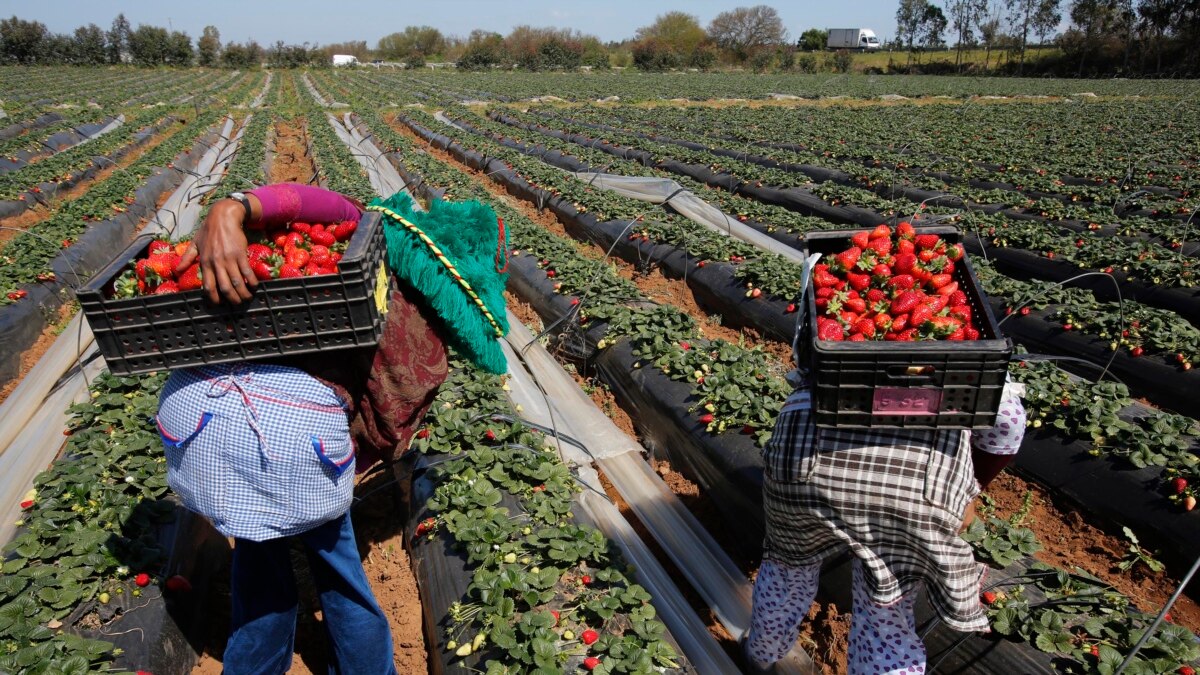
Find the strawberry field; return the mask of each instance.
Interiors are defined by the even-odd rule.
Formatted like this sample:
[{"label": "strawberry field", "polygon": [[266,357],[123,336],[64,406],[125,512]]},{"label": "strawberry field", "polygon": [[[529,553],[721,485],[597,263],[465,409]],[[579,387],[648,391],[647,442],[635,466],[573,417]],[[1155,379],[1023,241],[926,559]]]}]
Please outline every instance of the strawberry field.
[{"label": "strawberry field", "polygon": [[[110,376],[75,306],[73,292],[141,234],[159,237],[118,285],[128,295],[187,291],[197,281],[174,277],[169,265],[215,198],[270,181],[313,182],[365,201],[405,188],[419,201],[479,199],[492,205],[510,233],[508,375],[491,377],[457,359],[408,455],[361,477],[353,509],[365,566],[393,628],[399,672],[736,672],[763,535],[761,451],[784,400],[808,233],[858,228],[868,234],[836,244],[816,277],[820,340],[945,339],[964,346],[988,336],[987,312],[1016,348],[1007,372],[1022,385],[1030,427],[1015,465],[978,503],[963,536],[992,570],[981,593],[994,629],[987,635],[956,634],[917,606],[932,673],[1074,672],[1185,673],[1200,660],[1200,584],[1184,582],[1200,553],[1200,285],[1196,213],[1200,208],[1200,127],[1194,83],[792,75],[473,73],[374,70],[250,72],[6,67],[0,69],[6,126],[0,134],[0,337],[4,341],[0,442],[7,546],[0,581],[0,672],[218,672],[228,621],[228,543],[171,496],[154,415],[164,375]],[[799,672],[845,672],[849,563],[840,559],[822,575],[822,590],[794,650]],[[351,232],[257,233],[255,272],[263,279],[330,273]],[[319,672],[328,660],[314,597],[300,619],[293,672]],[[987,296],[986,306],[967,301],[964,255]],[[912,230],[930,226],[958,231],[944,239]]]}]

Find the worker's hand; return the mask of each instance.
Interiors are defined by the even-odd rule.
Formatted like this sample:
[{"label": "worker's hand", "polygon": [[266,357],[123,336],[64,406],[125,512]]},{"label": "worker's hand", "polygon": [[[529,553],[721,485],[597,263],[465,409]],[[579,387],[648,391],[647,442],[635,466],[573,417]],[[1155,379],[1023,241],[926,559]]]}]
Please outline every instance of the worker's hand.
[{"label": "worker's hand", "polygon": [[182,271],[199,259],[203,289],[210,301],[220,303],[222,298],[236,305],[251,298],[258,281],[250,268],[247,256],[247,239],[243,230],[244,206],[235,200],[225,198],[213,204],[205,220],[192,240],[192,244],[182,257],[178,270]]}]

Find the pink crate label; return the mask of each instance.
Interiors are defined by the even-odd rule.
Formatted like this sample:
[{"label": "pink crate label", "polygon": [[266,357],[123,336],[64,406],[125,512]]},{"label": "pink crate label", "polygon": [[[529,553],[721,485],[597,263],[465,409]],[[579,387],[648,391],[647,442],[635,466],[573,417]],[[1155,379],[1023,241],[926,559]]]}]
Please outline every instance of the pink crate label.
[{"label": "pink crate label", "polygon": [[878,415],[936,415],[940,407],[942,396],[941,390],[926,388],[890,388],[885,387],[876,389],[874,393],[872,413]]}]

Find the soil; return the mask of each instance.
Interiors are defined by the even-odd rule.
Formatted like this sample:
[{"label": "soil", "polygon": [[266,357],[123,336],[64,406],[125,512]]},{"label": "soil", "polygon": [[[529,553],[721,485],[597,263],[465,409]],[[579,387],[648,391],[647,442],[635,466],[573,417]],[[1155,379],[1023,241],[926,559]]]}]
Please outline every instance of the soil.
[{"label": "soil", "polygon": [[[397,672],[407,674],[428,672],[419,596],[403,540],[403,519],[399,517],[395,490],[382,489],[394,476],[383,470],[358,483],[356,493],[366,498],[353,507],[352,516],[363,566],[377,601],[389,620]],[[291,551],[301,597],[292,667],[288,672],[294,675],[309,675],[327,672],[329,653],[319,605],[303,554],[297,546]],[[216,605],[209,613],[209,631],[199,663],[193,670],[194,675],[217,675],[222,672],[221,655],[229,633],[229,601],[228,568],[210,589]]]},{"label": "soil", "polygon": [[105,180],[119,168],[123,169],[135,162],[142,156],[178,132],[182,125],[174,124],[152,137],[149,142],[133,150],[117,161],[115,166],[106,162],[105,167],[91,178],[83,181],[49,199],[49,205],[41,204],[18,215],[0,219],[0,227],[13,229],[0,230],[0,248],[20,233],[13,230],[26,230],[47,219],[65,202],[77,198]]},{"label": "soil", "polygon": [[271,183],[290,182],[306,184],[311,183],[317,174],[317,169],[309,151],[309,146],[306,120],[302,116],[289,119],[280,119],[275,122],[273,130],[274,138],[274,157],[269,178]]}]

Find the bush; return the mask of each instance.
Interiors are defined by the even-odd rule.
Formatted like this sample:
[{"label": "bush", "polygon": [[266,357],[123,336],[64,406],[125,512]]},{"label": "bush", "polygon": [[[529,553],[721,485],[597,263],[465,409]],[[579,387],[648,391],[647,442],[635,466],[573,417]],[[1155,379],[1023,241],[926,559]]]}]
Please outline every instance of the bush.
[{"label": "bush", "polygon": [[774,61],[774,54],[769,50],[765,49],[761,49],[754,53],[749,60],[749,64],[754,72],[759,73],[765,72],[771,65]]},{"label": "bush", "polygon": [[426,59],[422,53],[415,51],[406,57],[405,61],[407,69],[416,69],[423,68],[426,64]]},{"label": "bush", "polygon": [[839,73],[848,73],[852,70],[854,58],[852,53],[844,49],[835,51],[831,60],[831,69]]},{"label": "bush", "polygon": [[793,63],[794,69],[801,73],[811,74],[818,72],[818,60],[815,54],[807,53],[795,55]]},{"label": "bush", "polygon": [[663,71],[679,67],[680,59],[668,46],[652,38],[636,43],[632,50],[634,66],[640,70],[647,71]]},{"label": "bush", "polygon": [[717,50],[710,45],[702,45],[691,54],[687,62],[689,67],[697,68],[703,70],[708,70],[717,62],[718,56]]}]

